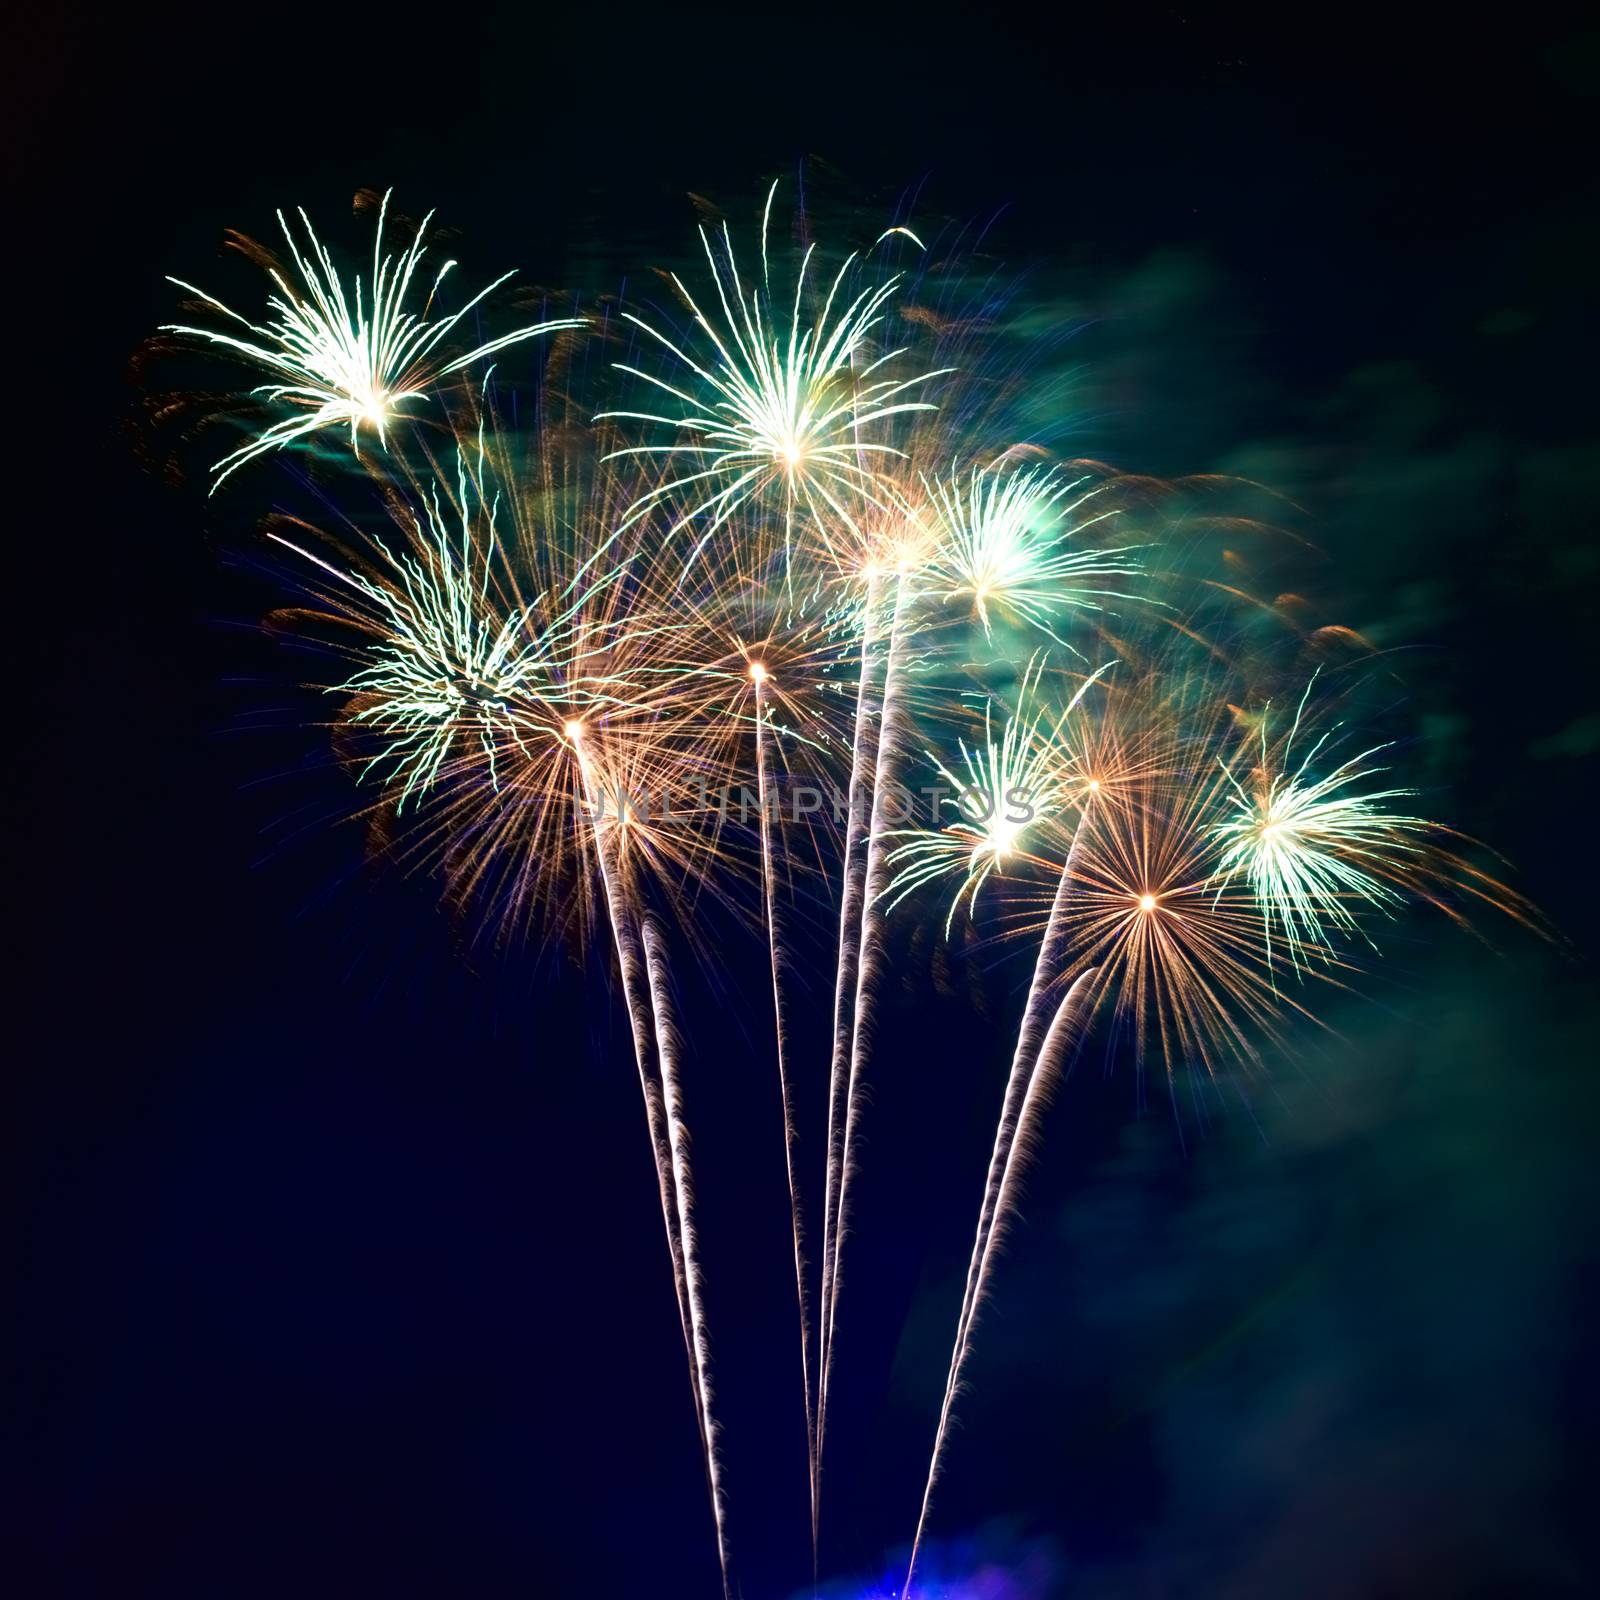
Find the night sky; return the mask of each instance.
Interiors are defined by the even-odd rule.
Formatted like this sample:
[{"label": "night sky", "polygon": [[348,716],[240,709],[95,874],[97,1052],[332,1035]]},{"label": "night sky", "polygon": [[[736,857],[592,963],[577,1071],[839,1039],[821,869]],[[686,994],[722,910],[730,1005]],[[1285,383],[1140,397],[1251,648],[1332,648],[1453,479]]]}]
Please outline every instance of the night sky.
[{"label": "night sky", "polygon": [[[915,192],[914,214],[982,224],[986,259],[1053,329],[1054,447],[1152,474],[1233,473],[1270,483],[1299,505],[1320,608],[1393,651],[1426,808],[1494,845],[1558,932],[1549,942],[1485,917],[1482,941],[1421,916],[1391,930],[1384,974],[1327,1008],[1336,1035],[1207,1118],[1182,1115],[1088,1051],[1060,1095],[978,1348],[933,1526],[928,1592],[981,1600],[1580,1595],[1595,1592],[1597,1221],[1591,818],[1600,738],[1594,654],[1600,442],[1596,371],[1600,34],[1580,14],[1522,7],[1483,23],[1301,12],[1270,27],[1172,10],[1054,8],[1048,20],[861,6],[845,13],[513,8],[208,8],[8,18],[8,628],[11,1057],[7,1069],[0,1587],[20,1596],[714,1596],[715,1557],[635,1075],[604,952],[491,950],[439,910],[431,883],[375,869],[292,655],[255,626],[275,597],[250,525],[140,459],[131,354],[177,303],[164,273],[217,283],[225,226],[267,235],[274,207],[301,203],[347,244],[352,193],[389,184],[412,213],[438,206],[472,272],[596,290],[687,256],[700,195],[747,223],[772,177],[804,178],[822,202],[874,220]],[[912,937],[886,996],[832,1413],[822,1577],[837,1600],[885,1594],[909,1539],[1025,963],[939,957]],[[693,1119],[736,1566],[745,1600],[779,1600],[811,1590],[781,1151],[764,1013],[739,999],[764,971],[732,930],[711,930],[720,960],[683,969]]]}]

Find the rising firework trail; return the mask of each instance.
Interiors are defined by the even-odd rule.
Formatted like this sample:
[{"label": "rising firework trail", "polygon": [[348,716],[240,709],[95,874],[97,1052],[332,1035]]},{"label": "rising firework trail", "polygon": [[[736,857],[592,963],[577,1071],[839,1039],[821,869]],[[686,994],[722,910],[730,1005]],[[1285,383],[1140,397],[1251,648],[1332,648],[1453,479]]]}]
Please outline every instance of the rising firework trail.
[{"label": "rising firework trail", "polygon": [[729,1560],[711,1388],[697,1235],[693,1224],[692,1187],[677,1061],[679,1042],[662,939],[648,915],[639,918],[624,886],[625,867],[621,859],[623,818],[604,820],[604,787],[596,778],[581,722],[572,721],[565,726],[580,772],[584,796],[593,818],[595,852],[630,1022],[695,1402],[725,1600],[731,1596]]},{"label": "rising firework trail", "polygon": [[664,941],[653,919],[646,913],[642,923],[642,938],[653,1013],[673,1179],[673,1193],[690,1319],[692,1367],[704,1441],[704,1456],[715,1526],[725,1600],[731,1600],[730,1565],[725,1523],[725,1509],[709,1374],[710,1356],[703,1299],[703,1277],[693,1210],[693,1186],[678,1059],[680,1043]]},{"label": "rising firework trail", "polygon": [[949,1370],[902,1595],[910,1600],[917,1560],[942,1459],[952,1410],[971,1343],[972,1327],[986,1289],[996,1247],[1003,1240],[1007,1222],[1015,1212],[1022,1175],[1038,1145],[1040,1117],[1066,1057],[1086,1024],[1094,972],[1091,968],[1080,975],[1069,988],[1042,1037],[1035,1034],[1036,1050],[1014,1111],[1001,1119],[1007,1135],[986,1233],[980,1224],[982,1247],[975,1252],[972,1274]]},{"label": "rising firework trail", "polygon": [[887,888],[885,848],[889,828],[898,741],[903,737],[900,724],[901,660],[908,625],[905,613],[913,584],[903,566],[895,572],[892,610],[884,657],[884,677],[875,756],[870,818],[864,843],[864,864],[852,1006],[848,1072],[843,1095],[844,1110],[832,1218],[832,1269],[819,1313],[826,1330],[826,1350],[820,1361],[818,1415],[818,1457],[821,1462],[830,1374],[833,1366],[842,1250],[848,1224],[848,1191],[855,1164],[858,1120],[861,1114],[866,1062],[871,1047],[872,1007],[882,956],[884,913],[881,903]]},{"label": "rising firework trail", "polygon": [[814,1456],[820,1484],[825,1413],[825,1378],[831,1351],[829,1307],[836,1262],[837,1240],[837,1201],[841,1180],[862,911],[865,905],[868,831],[864,823],[872,800],[871,772],[874,768],[879,731],[874,702],[875,658],[874,622],[879,607],[881,575],[876,567],[868,568],[861,626],[859,669],[849,772],[830,1068],[824,1211],[824,1241],[818,1314],[818,1380]]},{"label": "rising firework trail", "polygon": [[770,734],[765,690],[770,676],[764,663],[756,661],[748,668],[754,694],[759,819],[764,911],[772,985],[776,1059],[778,1066],[800,1339],[803,1394],[807,1440],[811,1530],[814,1566],[816,1561],[818,1534],[818,1486],[815,1409],[811,1364],[812,1337],[807,1296],[802,1211],[797,1177],[798,1131],[788,1064],[789,1049],[782,977],[785,965],[778,928],[773,840],[778,798],[770,783],[767,744]]}]

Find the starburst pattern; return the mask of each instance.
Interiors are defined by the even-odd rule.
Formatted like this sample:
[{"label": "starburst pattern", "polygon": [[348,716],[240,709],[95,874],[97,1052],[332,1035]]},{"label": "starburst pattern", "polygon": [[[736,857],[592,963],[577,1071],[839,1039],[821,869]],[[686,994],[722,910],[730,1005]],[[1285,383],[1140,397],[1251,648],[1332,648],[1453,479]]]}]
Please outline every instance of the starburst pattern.
[{"label": "starburst pattern", "polygon": [[1037,655],[1022,675],[1015,707],[996,736],[997,707],[992,699],[984,701],[982,743],[957,739],[958,758],[953,767],[934,754],[930,759],[942,782],[939,801],[956,815],[942,829],[902,830],[890,836],[902,841],[887,856],[895,869],[888,900],[890,910],[923,885],[954,875],[961,878],[944,923],[947,935],[963,902],[971,911],[983,886],[992,874],[1027,861],[1047,865],[1034,851],[1045,840],[1072,836],[1084,791],[1072,768],[1063,726],[1090,687],[1110,666],[1102,667],[1082,683],[1062,710],[1040,700],[1040,683],[1047,661]]},{"label": "starburst pattern", "polygon": [[[849,1320],[838,1315],[872,1096],[877,1003],[894,953],[886,916],[937,887],[947,936],[958,911],[1037,941],[995,1132],[906,1583],[909,1594],[966,1361],[1052,1090],[1091,1031],[1175,1085],[1240,1076],[1288,1049],[1320,983],[1342,985],[1385,915],[1419,899],[1462,921],[1467,896],[1533,923],[1532,908],[1452,846],[1460,838],[1398,806],[1415,792],[1387,780],[1383,743],[1342,758],[1340,700],[1313,674],[1281,740],[1254,692],[1263,662],[1237,659],[1270,629],[1323,647],[1349,630],[1296,631],[1289,603],[1255,601],[1232,571],[1185,611],[1147,597],[1135,546],[1093,543],[1115,513],[1107,471],[1025,462],[994,402],[1022,387],[1014,370],[928,398],[939,352],[967,348],[967,323],[922,306],[904,349],[887,332],[901,277],[874,278],[854,255],[829,278],[805,249],[785,298],[773,292],[767,195],[758,279],[742,278],[728,230],[700,234],[716,294],[709,313],[673,278],[694,325],[681,339],[625,316],[673,365],[621,367],[671,403],[599,415],[652,430],[638,443],[582,431],[593,406],[546,383],[527,426],[501,429],[486,385],[452,384],[436,418],[456,449],[453,473],[439,468],[434,432],[394,426],[468,364],[572,320],[527,326],[453,356],[444,341],[503,277],[449,315],[432,315],[447,261],[419,296],[424,230],[396,256],[384,253],[385,195],[368,279],[346,288],[307,220],[282,224],[298,279],[275,268],[269,320],[259,325],[200,295],[245,333],[176,327],[273,374],[256,396],[287,413],[216,465],[218,483],[245,462],[330,426],[375,436],[367,496],[335,536],[281,513],[272,522],[313,602],[285,613],[328,629],[342,667],[317,681],[339,703],[339,749],[367,789],[384,852],[441,877],[448,900],[510,942],[537,928],[602,937],[615,960],[642,1094],[725,1592],[733,1583],[687,1120],[684,1043],[671,974],[669,920],[704,950],[708,900],[763,928],[779,1086],[815,1551],[831,1379]],[[800,1136],[788,928],[801,887],[837,868],[837,936],[824,1140]],[[931,826],[902,828],[905,762],[921,747],[944,792]],[[784,776],[845,788],[845,813],[780,815]],[[1007,642],[1038,632],[1081,661],[1069,673],[1038,650],[1018,672]],[[803,1202],[812,1151],[822,1213],[820,1262],[808,1261]],[[1214,625],[1237,603],[1250,621],[1219,640]],[[1109,600],[1151,599],[1117,620]],[[391,520],[372,532],[373,489]],[[741,814],[753,774],[758,823]],[[1108,661],[1087,671],[1086,641]]]},{"label": "starburst pattern", "polygon": [[299,279],[293,283],[275,265],[268,270],[279,292],[268,297],[269,320],[255,324],[209,294],[181,280],[169,279],[249,335],[184,324],[164,324],[161,331],[194,337],[272,373],[278,381],[253,389],[253,396],[289,407],[289,414],[270,424],[254,440],[216,462],[213,489],[246,462],[326,428],[349,426],[352,448],[359,448],[359,429],[370,426],[382,446],[404,403],[426,396],[442,379],[495,352],[552,330],[584,326],[581,319],[565,318],[539,322],[496,337],[452,359],[440,348],[466,315],[514,274],[503,273],[452,313],[431,318],[434,298],[455,261],[443,261],[420,308],[408,304],[424,250],[423,238],[433,213],[424,216],[411,243],[394,256],[384,253],[383,238],[390,193],[385,193],[379,213],[367,286],[357,274],[349,291],[303,209],[296,211],[305,235],[304,247],[283,212],[276,214]]},{"label": "starburst pattern", "polygon": [[1276,929],[1297,968],[1313,953],[1325,959],[1335,955],[1334,933],[1358,931],[1360,909],[1391,913],[1405,902],[1395,878],[1424,861],[1426,820],[1386,809],[1389,802],[1415,795],[1409,788],[1357,788],[1386,770],[1371,761],[1388,746],[1377,745],[1331,765],[1318,777],[1315,767],[1333,738],[1333,729],[1320,735],[1297,760],[1293,750],[1314,681],[1308,682],[1281,750],[1268,746],[1268,714],[1262,715],[1255,763],[1241,777],[1233,766],[1223,767],[1235,803],[1230,815],[1212,825],[1211,834],[1223,847],[1216,874],[1223,887],[1242,877],[1251,888],[1264,914],[1264,936],[1269,944]]},{"label": "starburst pattern", "polygon": [[803,254],[788,311],[775,304],[769,271],[767,241],[774,187],[762,216],[760,283],[745,286],[725,223],[719,251],[703,227],[700,234],[722,316],[714,322],[675,274],[670,277],[706,347],[697,354],[630,311],[626,318],[670,355],[683,372],[674,382],[626,363],[618,367],[678,404],[669,411],[613,411],[600,414],[670,430],[672,442],[627,447],[618,454],[665,458],[674,468],[629,509],[632,520],[664,501],[682,501],[668,536],[700,519],[706,524],[694,554],[742,507],[776,490],[788,520],[802,509],[814,530],[831,546],[837,529],[854,530],[861,506],[881,503],[886,492],[884,462],[899,453],[872,430],[899,415],[936,409],[927,399],[907,398],[940,371],[889,377],[884,370],[906,352],[900,347],[873,354],[868,345],[901,281],[898,275],[853,291],[846,284],[857,259],[854,253],[838,268],[814,317],[805,311],[815,247]]},{"label": "starburst pattern", "polygon": [[1074,522],[1075,514],[1102,491],[1089,476],[1072,477],[1053,466],[1011,467],[998,463],[988,467],[953,468],[946,478],[924,479],[924,488],[939,532],[927,575],[928,586],[949,601],[968,603],[989,638],[994,614],[1007,615],[1034,626],[1064,644],[1055,630],[1064,611],[1100,610],[1109,593],[1098,580],[1137,573],[1139,569],[1126,552],[1070,547],[1071,537],[1116,514],[1110,509]]}]

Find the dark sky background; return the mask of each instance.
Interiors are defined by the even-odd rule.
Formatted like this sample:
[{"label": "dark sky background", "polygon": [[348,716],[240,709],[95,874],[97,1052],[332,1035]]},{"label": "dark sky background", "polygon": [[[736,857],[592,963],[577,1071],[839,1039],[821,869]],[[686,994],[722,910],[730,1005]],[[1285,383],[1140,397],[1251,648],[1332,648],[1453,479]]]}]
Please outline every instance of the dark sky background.
[{"label": "dark sky background", "polygon": [[[714,1595],[715,1563],[634,1075],[602,955],[539,964],[467,951],[426,884],[370,870],[344,778],[328,770],[292,665],[252,630],[269,598],[246,527],[144,469],[128,442],[130,352],[176,302],[163,273],[216,283],[223,227],[267,233],[275,206],[302,202],[343,241],[354,189],[394,184],[411,210],[438,205],[478,275],[516,263],[533,283],[587,283],[683,256],[701,193],[743,219],[802,159],[870,217],[919,184],[929,212],[992,221],[988,250],[1065,327],[1071,447],[1143,472],[1244,472],[1294,495],[1326,557],[1318,589],[1333,616],[1409,652],[1403,666],[1429,808],[1502,849],[1567,946],[1487,925],[1492,948],[1429,921],[1396,927],[1383,980],[1333,1008],[1336,1041],[1201,1130],[1086,1057],[1061,1096],[982,1338],[937,1514],[927,1576],[967,1600],[1221,1596],[1533,1596],[1593,1593],[1599,1291],[1590,838],[1600,725],[1593,652],[1600,417],[1595,385],[1600,32],[1540,7],[1420,28],[1311,12],[1269,26],[1170,9],[1056,8],[1049,20],[860,7],[845,14],[513,9],[32,10],[8,20],[8,529],[12,1023],[3,1122],[8,1354],[1,1378],[0,1582],[14,1595]],[[823,1569],[830,1596],[883,1595],[911,1530],[1022,969],[973,968],[935,985],[913,961],[887,1000],[842,1342]],[[736,1563],[747,1600],[809,1589],[775,1086],[736,950],[715,981],[686,973],[695,1129]]]}]

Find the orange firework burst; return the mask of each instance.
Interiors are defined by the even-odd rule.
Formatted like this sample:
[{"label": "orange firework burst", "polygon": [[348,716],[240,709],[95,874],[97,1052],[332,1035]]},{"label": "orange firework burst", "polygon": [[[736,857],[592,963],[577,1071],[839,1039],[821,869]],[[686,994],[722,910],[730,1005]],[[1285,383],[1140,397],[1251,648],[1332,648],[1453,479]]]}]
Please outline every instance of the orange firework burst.
[{"label": "orange firework burst", "polygon": [[453,901],[481,906],[500,931],[592,924],[597,907],[593,852],[602,834],[614,844],[620,870],[658,885],[677,903],[744,861],[722,826],[734,770],[720,708],[746,679],[729,631],[725,600],[709,584],[693,593],[643,535],[623,545],[610,537],[627,489],[613,474],[541,447],[532,473],[514,458],[515,443],[482,421],[458,432],[456,463],[448,479],[421,472],[389,496],[394,542],[278,524],[274,536],[309,560],[316,615],[342,625],[335,636],[358,670],[326,687],[343,698],[344,746],[362,776],[383,783],[378,809],[414,813],[396,847],[412,864],[441,870]]},{"label": "orange firework burst", "polygon": [[1170,1071],[1183,1063],[1212,1067],[1223,1054],[1251,1063],[1259,1060],[1259,1039],[1273,1037],[1281,1000],[1259,905],[1252,894],[1216,880],[1217,848],[1207,828],[1215,814],[1218,784],[1202,772],[1180,771],[1173,779],[1135,780],[1123,787],[1122,804],[1091,807],[1069,862],[1063,934],[1071,954],[1063,982],[1093,967],[1092,1004],[1108,1002],[1118,1023],[1132,1028],[1136,1051],[1157,1053]]}]

